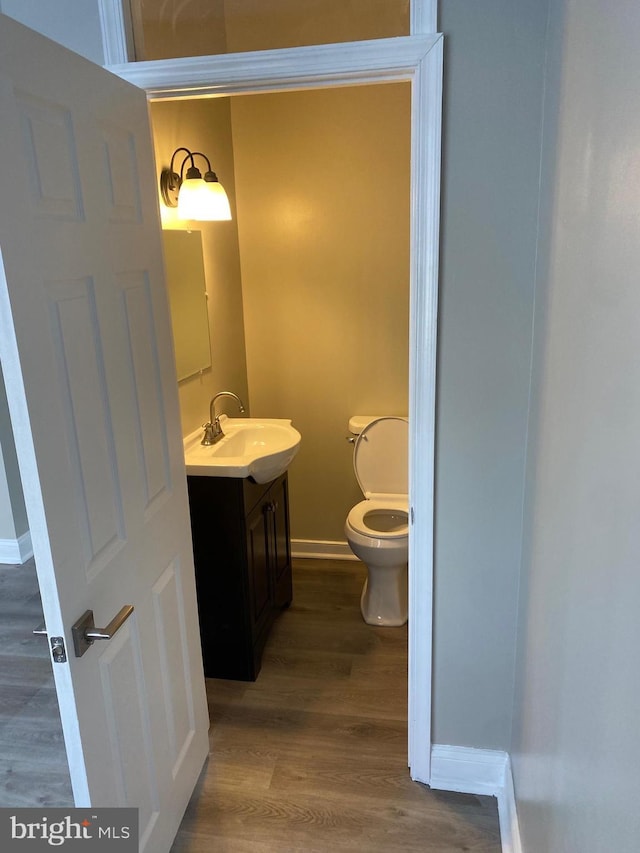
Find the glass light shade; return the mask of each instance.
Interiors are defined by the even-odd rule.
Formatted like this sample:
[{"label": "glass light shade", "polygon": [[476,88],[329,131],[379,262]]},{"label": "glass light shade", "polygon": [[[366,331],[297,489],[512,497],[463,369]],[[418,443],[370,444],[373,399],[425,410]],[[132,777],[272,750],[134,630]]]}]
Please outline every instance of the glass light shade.
[{"label": "glass light shade", "polygon": [[178,214],[181,219],[209,221],[232,220],[228,198],[224,189],[219,182],[205,181],[201,178],[186,179],[181,183],[178,199]]}]

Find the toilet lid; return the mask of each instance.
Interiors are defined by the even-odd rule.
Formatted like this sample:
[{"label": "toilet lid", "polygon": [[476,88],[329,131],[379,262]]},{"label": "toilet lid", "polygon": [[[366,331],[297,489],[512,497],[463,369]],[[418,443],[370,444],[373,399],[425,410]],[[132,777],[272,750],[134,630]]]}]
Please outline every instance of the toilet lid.
[{"label": "toilet lid", "polygon": [[408,494],[408,422],[406,418],[396,417],[382,417],[368,424],[362,431],[356,441],[354,451],[354,469],[358,483],[365,497],[372,494]]}]

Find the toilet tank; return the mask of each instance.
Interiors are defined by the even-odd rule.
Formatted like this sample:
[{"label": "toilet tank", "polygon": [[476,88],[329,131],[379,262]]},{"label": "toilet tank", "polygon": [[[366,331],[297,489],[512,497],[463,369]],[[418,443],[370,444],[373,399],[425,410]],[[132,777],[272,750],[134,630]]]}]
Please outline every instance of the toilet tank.
[{"label": "toilet tank", "polygon": [[348,427],[350,432],[354,435],[359,435],[366,426],[373,421],[386,416],[380,415],[355,415],[350,418]]}]

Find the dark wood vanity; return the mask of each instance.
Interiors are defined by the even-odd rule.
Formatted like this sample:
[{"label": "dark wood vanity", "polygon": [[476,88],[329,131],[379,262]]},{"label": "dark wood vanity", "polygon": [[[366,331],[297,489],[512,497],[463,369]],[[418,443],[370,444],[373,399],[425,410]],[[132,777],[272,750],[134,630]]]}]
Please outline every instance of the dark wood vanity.
[{"label": "dark wood vanity", "polygon": [[249,681],[255,680],[260,670],[262,654],[270,629],[278,613],[292,602],[292,586],[287,473],[269,483],[260,485],[249,479],[197,476],[188,476],[188,484],[201,638],[206,676]]}]

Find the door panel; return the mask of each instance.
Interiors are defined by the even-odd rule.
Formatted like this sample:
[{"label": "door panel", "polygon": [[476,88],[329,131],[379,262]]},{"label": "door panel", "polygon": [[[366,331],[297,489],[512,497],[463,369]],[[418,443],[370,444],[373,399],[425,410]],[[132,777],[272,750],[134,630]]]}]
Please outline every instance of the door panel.
[{"label": "door panel", "polygon": [[170,475],[166,431],[163,416],[161,376],[156,343],[152,322],[152,305],[148,273],[129,272],[117,274],[117,283],[121,291],[126,333],[127,351],[130,362],[128,369],[133,377],[135,402],[135,425],[139,463],[144,473],[145,501],[145,511],[149,512],[162,496],[170,491]]},{"label": "door panel", "polygon": [[193,692],[188,673],[188,649],[185,640],[188,629],[181,597],[180,565],[173,561],[166,569],[153,587],[153,601],[157,641],[160,654],[161,671],[172,775],[176,777],[193,738],[196,724],[196,717],[193,698]]},{"label": "door panel", "polygon": [[108,208],[108,218],[111,223],[127,223],[140,222],[142,218],[140,185],[136,159],[135,138],[126,127],[114,125],[101,124],[100,129],[104,149],[103,153],[104,183]]},{"label": "door panel", "polygon": [[273,553],[274,603],[277,608],[287,607],[291,603],[293,591],[292,584],[289,520],[288,497],[288,480],[286,474],[272,486],[272,494],[274,509],[272,516],[273,522]]},{"label": "door panel", "polygon": [[[105,704],[108,737],[115,778],[117,804],[123,806],[133,802],[139,809],[139,827],[141,836],[148,832],[151,824],[156,819],[160,806],[160,799],[156,780],[152,772],[153,756],[151,730],[143,688],[144,683],[137,627],[132,618],[114,637],[100,658],[100,673]],[[122,701],[122,697],[127,697],[126,703]]]},{"label": "door panel", "polygon": [[36,214],[54,218],[80,221],[84,219],[81,196],[81,184],[76,161],[72,114],[55,102],[41,99],[15,89],[15,100],[20,122],[29,192],[27,198]]},{"label": "door panel", "polygon": [[74,281],[43,282],[49,309],[54,357],[58,375],[58,383],[64,402],[66,443],[68,448],[70,473],[73,479],[77,515],[82,528],[85,568],[88,576],[97,574],[125,541],[124,516],[112,425],[110,417],[103,356],[97,317],[94,280],[90,277]]},{"label": "door panel", "polygon": [[288,500],[288,492],[287,479],[283,478],[274,488],[273,498],[274,502],[274,532],[275,554],[275,576],[279,580],[284,571],[288,569],[290,562],[290,548]]},{"label": "door panel", "polygon": [[[23,482],[48,635],[65,638],[67,661],[53,664],[75,800],[78,805],[139,807],[142,851],[167,852],[208,751],[208,720],[200,648],[186,486],[167,296],[163,279],[157,195],[145,93],[3,16],[0,20],[0,154],[7,175],[0,203],[0,352]],[[96,641],[81,658],[74,657],[71,625],[90,608],[97,626],[106,626],[125,603],[134,605],[134,613],[110,641]]]},{"label": "door panel", "polygon": [[265,620],[269,616],[270,596],[268,547],[267,542],[267,519],[264,505],[259,504],[247,518],[247,556],[249,577],[251,629],[254,637],[258,635]]}]

